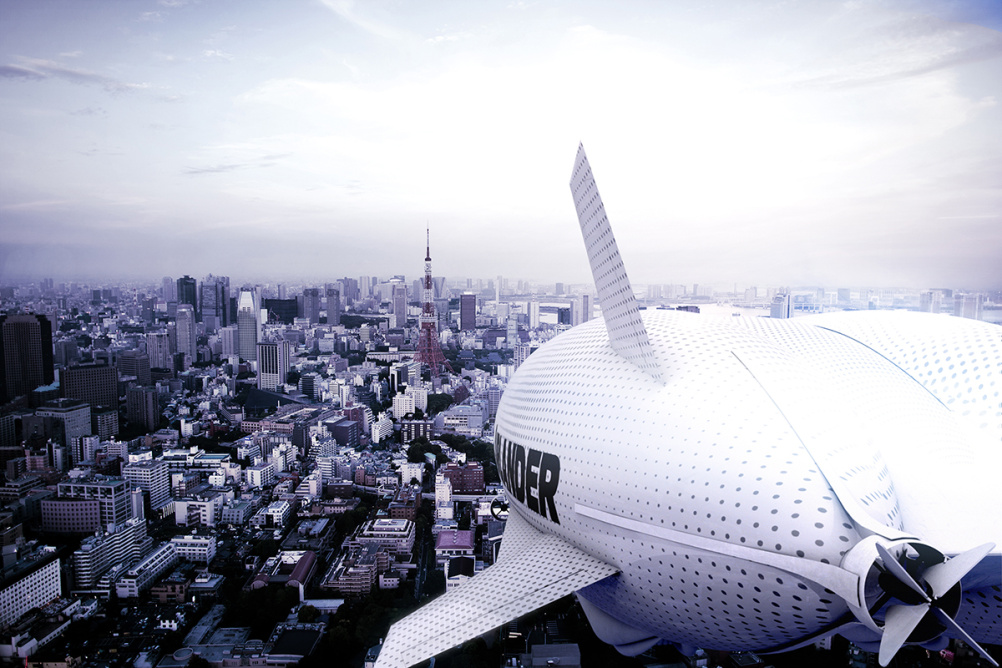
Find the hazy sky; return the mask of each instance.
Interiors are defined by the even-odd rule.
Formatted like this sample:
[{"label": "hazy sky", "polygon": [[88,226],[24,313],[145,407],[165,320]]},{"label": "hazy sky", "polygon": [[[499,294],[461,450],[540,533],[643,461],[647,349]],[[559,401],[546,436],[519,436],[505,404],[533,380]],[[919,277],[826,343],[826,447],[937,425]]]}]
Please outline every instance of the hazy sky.
[{"label": "hazy sky", "polygon": [[18,276],[101,277],[226,274],[238,279],[421,274],[425,224],[430,222],[436,273],[452,277],[504,275],[573,282],[590,280],[568,184],[577,143],[584,142],[633,282],[1002,287],[1002,2],[980,2],[492,2],[194,1],[0,0],[0,281]]}]

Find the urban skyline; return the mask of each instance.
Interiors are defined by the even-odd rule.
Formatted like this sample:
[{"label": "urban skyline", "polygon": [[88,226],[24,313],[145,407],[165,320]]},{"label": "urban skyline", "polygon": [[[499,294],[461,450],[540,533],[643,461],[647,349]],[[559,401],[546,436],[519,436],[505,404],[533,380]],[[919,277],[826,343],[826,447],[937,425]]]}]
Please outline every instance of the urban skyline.
[{"label": "urban skyline", "polygon": [[420,258],[411,254],[430,222],[441,275],[516,275],[547,282],[586,283],[561,181],[563,156],[582,139],[595,157],[637,283],[819,285],[999,288],[1002,206],[999,187],[1002,14],[995,3],[933,1],[775,6],[763,3],[673,4],[529,3],[473,7],[456,3],[415,6],[324,2],[227,4],[167,0],[147,3],[1,3],[0,122],[6,130],[0,148],[0,284],[23,276],[120,280],[185,273],[290,279],[367,273],[421,275]]}]

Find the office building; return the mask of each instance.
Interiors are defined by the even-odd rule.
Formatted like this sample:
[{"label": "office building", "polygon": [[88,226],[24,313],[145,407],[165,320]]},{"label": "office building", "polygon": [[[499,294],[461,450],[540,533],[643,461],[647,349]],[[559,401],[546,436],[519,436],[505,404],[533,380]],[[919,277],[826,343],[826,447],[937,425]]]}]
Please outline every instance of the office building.
[{"label": "office building", "polygon": [[114,585],[117,597],[122,599],[137,598],[140,594],[151,586],[165,573],[171,570],[179,561],[173,541],[158,546],[118,578]]},{"label": "office building", "polygon": [[257,344],[259,337],[259,316],[254,293],[244,288],[240,293],[238,301],[237,321],[238,335],[238,353],[241,358],[247,361],[256,361],[257,349]]},{"label": "office building", "polygon": [[286,340],[274,341],[257,343],[258,378],[257,388],[274,391],[285,383],[290,367],[290,343]]},{"label": "office building", "polygon": [[64,398],[84,400],[92,407],[92,417],[97,407],[114,408],[117,414],[118,400],[118,370],[104,362],[96,362],[68,367],[61,374],[61,385]]},{"label": "office building", "polygon": [[780,293],[775,295],[771,304],[770,317],[781,319],[788,319],[793,317],[792,295],[788,293]]},{"label": "office building", "polygon": [[50,385],[54,381],[52,335],[52,324],[45,315],[29,314],[0,315],[0,401],[5,401],[14,397],[27,395],[40,386]]},{"label": "office building", "polygon": [[207,330],[213,331],[230,324],[229,317],[230,289],[229,278],[224,276],[214,276],[210,274],[204,278],[200,288],[200,309],[201,319],[205,324]]},{"label": "office building", "polygon": [[41,499],[40,508],[43,532],[51,533],[89,534],[102,528],[100,513],[100,502],[95,499],[55,498],[50,498]]},{"label": "office building", "polygon": [[127,350],[119,353],[117,365],[121,376],[134,377],[138,385],[152,385],[151,370],[150,358],[148,354],[138,350]]},{"label": "office building", "polygon": [[164,369],[168,369],[172,366],[169,336],[167,331],[157,331],[145,333],[147,354],[151,368]]},{"label": "office building", "polygon": [[395,323],[395,327],[400,328],[405,327],[407,322],[407,289],[405,284],[401,283],[392,283],[392,295],[391,299],[392,307]]},{"label": "office building", "polygon": [[40,417],[61,420],[63,438],[60,442],[68,447],[74,438],[90,435],[92,426],[90,405],[86,401],[61,398],[46,403],[35,411],[35,415]]},{"label": "office building", "polygon": [[196,563],[209,564],[214,559],[216,552],[216,537],[209,535],[185,535],[173,537],[170,541],[173,545],[178,558]]},{"label": "office building", "polygon": [[471,331],[476,329],[476,307],[477,295],[469,293],[460,294],[460,329],[464,331]]},{"label": "office building", "polygon": [[142,425],[148,432],[156,431],[159,427],[160,422],[159,397],[156,388],[149,386],[130,385],[126,392],[126,414],[129,423],[133,425]]},{"label": "office building", "polygon": [[326,288],[326,304],[327,324],[339,325],[342,312],[341,294],[338,289],[330,288]]},{"label": "office building", "polygon": [[123,523],[131,517],[129,498],[130,483],[122,478],[95,477],[60,482],[57,487],[59,499],[75,499],[94,500],[98,501],[100,522],[102,526]]},{"label": "office building", "polygon": [[41,608],[61,596],[62,592],[60,573],[60,563],[53,548],[47,548],[48,551],[42,551],[14,564],[9,570],[5,568],[0,587],[0,629],[7,629],[30,610]]},{"label": "office building", "polygon": [[194,307],[187,304],[179,304],[177,309],[176,322],[177,352],[184,355],[184,369],[189,368],[192,363],[197,361],[195,319]]},{"label": "office building", "polygon": [[186,275],[181,278],[177,279],[177,302],[179,307],[183,304],[191,305],[193,313],[196,313],[198,308],[196,279]]},{"label": "office building", "polygon": [[264,308],[268,314],[268,322],[274,323],[293,324],[298,312],[298,304],[296,298],[288,299],[282,298],[280,299],[264,299]]},{"label": "office building", "polygon": [[319,288],[307,288],[303,290],[303,310],[300,316],[309,319],[309,324],[317,324],[319,321],[319,317],[321,309],[321,297]]},{"label": "office building", "polygon": [[116,564],[132,562],[150,551],[152,547],[152,540],[147,535],[145,522],[133,519],[119,525],[108,527],[106,531],[83,539],[80,548],[71,555],[70,562],[72,590],[76,592],[94,591],[102,575]]}]

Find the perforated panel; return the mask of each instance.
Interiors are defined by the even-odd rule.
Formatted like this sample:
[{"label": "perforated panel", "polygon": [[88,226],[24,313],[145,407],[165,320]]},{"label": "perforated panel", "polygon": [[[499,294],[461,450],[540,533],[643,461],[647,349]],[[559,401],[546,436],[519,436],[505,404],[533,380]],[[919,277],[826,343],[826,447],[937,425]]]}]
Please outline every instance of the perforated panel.
[{"label": "perforated panel", "polygon": [[377,668],[405,668],[500,626],[505,623],[617,572],[616,568],[603,563],[575,548],[553,535],[539,533],[530,527],[515,513],[510,513],[502,543],[500,561],[452,591],[436,599],[391,627],[376,663]]},{"label": "perforated panel", "polygon": [[[968,464],[973,446],[951,413],[913,379],[874,351],[840,334],[794,321],[736,318],[724,320],[680,312],[648,311],[641,313],[653,352],[666,380],[662,386],[615,353],[601,321],[588,322],[552,340],[525,362],[509,385],[497,414],[498,438],[559,457],[560,483],[554,501],[561,521],[558,526],[511,499],[534,523],[622,570],[621,576],[586,588],[580,595],[623,623],[670,640],[723,649],[765,649],[786,645],[829,627],[848,612],[843,600],[823,587],[779,569],[658,539],[655,532],[617,531],[574,512],[576,503],[619,517],[743,547],[834,565],[867,533],[858,526],[862,521],[890,535],[901,529],[938,545],[954,542],[964,549],[994,538],[991,522],[942,501],[950,495],[930,495],[924,503],[916,500],[921,485],[954,489],[952,496],[993,508],[993,485],[961,490],[958,476],[935,481],[944,453],[967,466],[967,477],[978,478]],[[858,522],[848,514],[828,481],[834,478],[847,502],[857,504]]]},{"label": "perforated panel", "polygon": [[579,146],[570,184],[599,299],[613,349],[655,379],[660,380],[662,375],[652,351],[636,300],[584,150],[583,145]]}]

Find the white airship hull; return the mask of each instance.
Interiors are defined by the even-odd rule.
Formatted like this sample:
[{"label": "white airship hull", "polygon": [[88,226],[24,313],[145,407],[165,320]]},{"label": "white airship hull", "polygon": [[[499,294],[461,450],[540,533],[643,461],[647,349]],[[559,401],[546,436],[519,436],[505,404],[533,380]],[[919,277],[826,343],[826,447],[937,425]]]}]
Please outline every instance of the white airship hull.
[{"label": "white airship hull", "polygon": [[[644,648],[645,640],[668,639],[684,645],[738,650],[783,648],[830,629],[851,612],[841,597],[810,579],[796,575],[808,564],[837,567],[850,549],[877,530],[889,538],[910,536],[948,543],[960,551],[999,534],[976,510],[998,498],[991,486],[976,488],[948,480],[952,497],[912,510],[897,495],[900,487],[911,501],[918,488],[944,484],[936,468],[960,463],[967,476],[981,446],[950,410],[909,375],[870,348],[833,331],[798,322],[722,320],[676,311],[645,311],[643,320],[666,381],[662,385],[613,352],[602,320],[589,322],[558,337],[528,359],[508,386],[498,411],[496,455],[513,507],[533,525],[620,569],[621,574],[584,588],[579,596],[623,625],[604,639],[625,650]],[[559,460],[559,479],[540,504],[540,480],[552,466],[538,468],[547,457]],[[795,573],[770,556],[791,557],[800,560]],[[516,446],[535,456],[522,465],[510,453]],[[949,456],[949,463],[926,458],[934,453]]]}]

